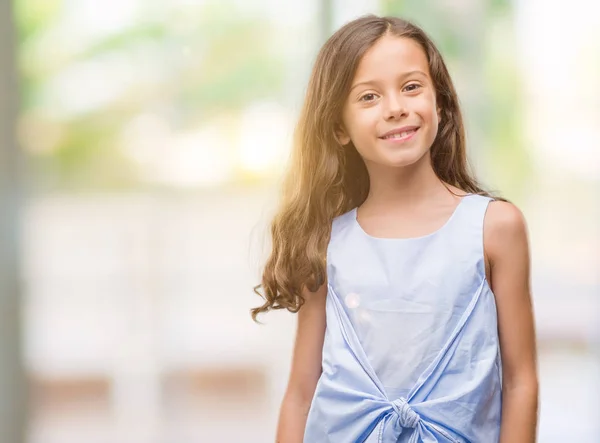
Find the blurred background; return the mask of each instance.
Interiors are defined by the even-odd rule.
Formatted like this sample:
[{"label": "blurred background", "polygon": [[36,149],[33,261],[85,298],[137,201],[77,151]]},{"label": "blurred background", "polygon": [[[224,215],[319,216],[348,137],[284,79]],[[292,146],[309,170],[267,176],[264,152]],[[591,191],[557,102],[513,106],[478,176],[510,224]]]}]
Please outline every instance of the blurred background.
[{"label": "blurred background", "polygon": [[273,211],[294,125],[316,51],[334,29],[364,13],[393,14],[412,19],[431,35],[446,58],[464,107],[471,155],[482,183],[519,205],[529,221],[533,264],[533,292],[538,333],[541,398],[539,442],[600,442],[600,197],[600,4],[592,1],[524,0],[334,0],[281,1],[269,0],[0,0],[0,236],[2,265],[0,271],[0,439],[2,443],[104,443],[273,442],[278,409],[287,380],[296,316],[285,312],[269,313],[258,326],[251,321],[248,310],[261,302],[252,291],[267,253],[266,228]]}]

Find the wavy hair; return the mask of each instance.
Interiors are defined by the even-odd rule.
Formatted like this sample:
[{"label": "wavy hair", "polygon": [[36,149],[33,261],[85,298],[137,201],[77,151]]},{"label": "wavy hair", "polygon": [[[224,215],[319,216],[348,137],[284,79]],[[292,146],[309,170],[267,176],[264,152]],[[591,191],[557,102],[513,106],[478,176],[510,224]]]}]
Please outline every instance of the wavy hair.
[{"label": "wavy hair", "polygon": [[456,92],[442,57],[430,38],[417,26],[403,19],[368,15],[347,23],[330,37],[318,53],[309,81],[305,99],[294,134],[294,142],[289,169],[285,178],[280,206],[271,224],[272,250],[263,270],[261,283],[253,289],[265,302],[250,311],[255,322],[258,314],[274,309],[285,309],[296,313],[304,303],[303,290],[315,291],[326,281],[326,252],[333,219],[362,204],[369,193],[369,178],[365,164],[352,143],[343,146],[337,141],[335,130],[341,122],[342,110],[358,65],[364,54],[385,34],[412,39],[422,47],[428,59],[429,68],[441,113],[441,120],[437,135],[430,149],[433,169],[440,180],[466,192],[488,195],[478,184],[469,170],[466,153],[464,126]]}]

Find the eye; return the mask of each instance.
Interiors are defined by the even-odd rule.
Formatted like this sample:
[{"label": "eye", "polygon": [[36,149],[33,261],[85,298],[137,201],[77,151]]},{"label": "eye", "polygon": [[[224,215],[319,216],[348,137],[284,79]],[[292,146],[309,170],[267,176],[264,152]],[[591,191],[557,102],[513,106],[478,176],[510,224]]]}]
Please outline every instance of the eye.
[{"label": "eye", "polygon": [[359,101],[368,102],[375,100],[376,96],[376,94],[372,93],[368,93],[366,94],[365,94],[359,98]]},{"label": "eye", "polygon": [[413,92],[421,88],[421,85],[420,85],[416,83],[412,83],[405,86],[404,90],[408,92]]}]

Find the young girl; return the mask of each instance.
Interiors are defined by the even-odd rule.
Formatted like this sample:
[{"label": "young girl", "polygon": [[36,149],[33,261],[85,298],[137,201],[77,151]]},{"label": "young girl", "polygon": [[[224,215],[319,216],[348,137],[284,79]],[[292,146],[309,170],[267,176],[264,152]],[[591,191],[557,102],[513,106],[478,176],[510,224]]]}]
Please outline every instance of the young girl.
[{"label": "young girl", "polygon": [[252,311],[253,317],[274,308],[298,312],[298,325],[289,384],[281,408],[277,437],[278,443],[318,443],[475,442],[530,443],[535,441],[538,392],[533,317],[530,299],[528,244],[524,220],[518,209],[506,201],[493,199],[479,187],[467,168],[464,130],[457,97],[443,59],[429,38],[416,26],[398,18],[367,16],[346,24],[325,43],[317,58],[297,128],[295,146],[281,207],[272,224],[272,252],[261,279],[265,303]]}]

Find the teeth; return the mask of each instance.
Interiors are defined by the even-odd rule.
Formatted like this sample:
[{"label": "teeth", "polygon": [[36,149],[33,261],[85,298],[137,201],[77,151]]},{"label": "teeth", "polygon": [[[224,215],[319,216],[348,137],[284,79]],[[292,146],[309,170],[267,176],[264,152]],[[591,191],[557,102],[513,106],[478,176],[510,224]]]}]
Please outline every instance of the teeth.
[{"label": "teeth", "polygon": [[405,137],[415,132],[415,130],[411,130],[409,131],[405,131],[401,133],[393,134],[389,136],[383,137],[386,139],[400,139]]}]

